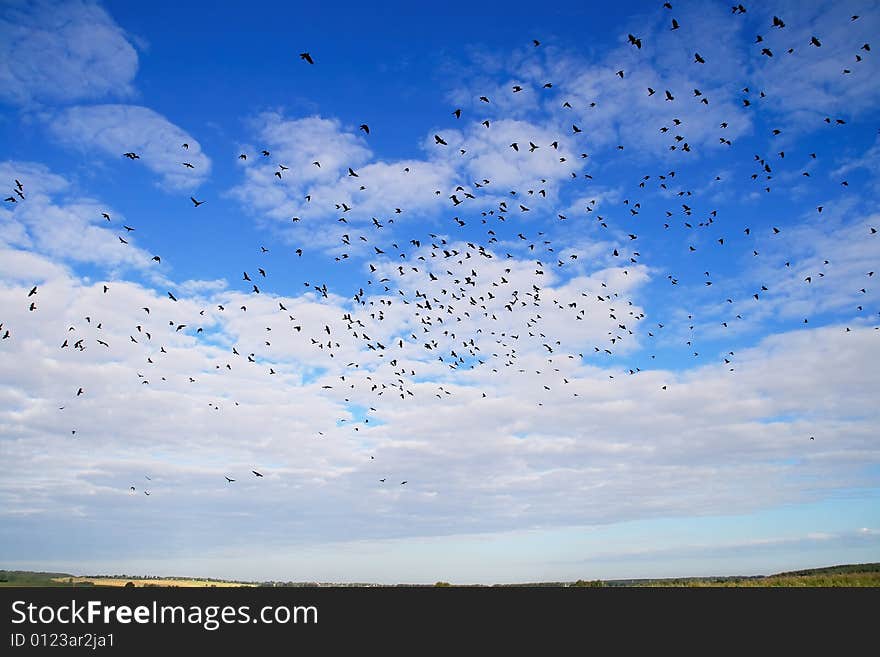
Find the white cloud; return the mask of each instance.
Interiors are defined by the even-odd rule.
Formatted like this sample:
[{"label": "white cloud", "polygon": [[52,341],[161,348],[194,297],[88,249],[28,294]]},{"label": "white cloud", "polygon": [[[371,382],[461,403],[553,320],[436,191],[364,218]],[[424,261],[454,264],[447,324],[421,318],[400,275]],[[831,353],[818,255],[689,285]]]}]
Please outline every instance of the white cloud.
[{"label": "white cloud", "polygon": [[[789,122],[813,129],[826,127],[822,121],[830,112],[832,120],[842,118],[849,120],[874,110],[880,97],[875,81],[879,73],[877,58],[860,47],[873,39],[880,26],[876,12],[865,11],[865,4],[850,1],[803,4],[792,2],[773,8],[756,6],[752,20],[757,22],[754,29],[765,38],[760,46],[752,46],[751,59],[756,83],[766,92],[769,108],[788,117]],[[773,13],[788,15],[785,28],[777,30],[769,27]],[[759,54],[764,46],[774,53],[772,58]],[[821,47],[810,45],[813,36],[820,38]],[[862,15],[855,22],[849,19],[850,15]],[[788,48],[793,48],[795,52],[788,54]],[[846,68],[852,73],[843,74]],[[861,62],[855,59],[861,54]]]},{"label": "white cloud", "polygon": [[[344,128],[338,121],[315,116],[291,120],[276,112],[265,112],[253,121],[260,145],[241,148],[250,158],[239,162],[244,171],[244,180],[230,192],[254,215],[274,220],[288,242],[328,249],[339,245],[341,235],[370,225],[374,216],[384,222],[390,217],[396,222],[406,222],[409,215],[435,211],[452,202],[448,199],[454,168],[443,161],[411,159],[386,162],[375,158],[364,137]],[[344,216],[348,225],[329,222]],[[269,158],[259,154],[264,148],[270,152]],[[394,229],[389,221],[387,234]],[[349,175],[349,167],[358,175]],[[290,221],[297,216],[298,224]]]},{"label": "white cloud", "polygon": [[60,3],[43,0],[5,2],[0,20],[0,98],[9,103],[28,106],[34,102],[47,103],[72,102],[109,96],[124,97],[133,94],[132,81],[138,69],[138,56],[123,31],[104,10],[94,2],[78,0]]},{"label": "white cloud", "polygon": [[[64,143],[86,152],[96,149],[118,160],[121,166],[145,166],[161,177],[163,185],[179,190],[194,190],[210,174],[211,160],[202,152],[199,141],[161,115],[146,107],[112,104],[71,107],[49,118],[49,128],[53,135]],[[140,160],[130,161],[122,157],[125,152],[134,152],[140,156]],[[190,163],[194,168],[187,168],[183,163]],[[181,146],[188,143],[187,150]]]},{"label": "white cloud", "polygon": [[[14,253],[24,254],[30,251],[46,256],[56,262],[71,264],[84,263],[98,265],[108,269],[112,277],[126,268],[156,270],[156,264],[151,260],[152,255],[138,247],[138,233],[125,230],[125,215],[92,199],[74,195],[70,182],[39,164],[7,161],[0,163],[0,177],[6,180],[20,180],[24,189],[24,198],[0,208],[0,216],[3,220],[0,230],[0,248],[4,248],[5,257],[12,258]],[[108,221],[102,216],[107,212],[112,218]],[[8,249],[26,250],[13,252]]]},{"label": "white cloud", "polygon": [[[871,482],[863,464],[877,461],[871,391],[880,386],[877,332],[860,327],[847,334],[833,327],[768,337],[739,354],[736,374],[716,364],[677,373],[660,370],[630,375],[602,358],[568,358],[579,336],[567,314],[552,312],[550,299],[566,300],[568,291],[544,285],[542,308],[521,307],[512,319],[492,321],[467,300],[426,334],[398,298],[389,306],[373,295],[361,309],[311,292],[295,297],[235,293],[211,284],[177,302],[132,283],[115,282],[109,292],[57,270],[37,291],[37,312],[27,311],[29,282],[49,266],[34,257],[17,259],[15,278],[3,277],[0,298],[12,339],[3,341],[0,380],[15,382],[0,388],[0,418],[8,476],[0,484],[2,507],[36,514],[77,513],[98,524],[113,523],[121,536],[155,512],[176,520],[162,530],[168,540],[220,540],[214,519],[222,506],[224,536],[245,532],[250,542],[295,531],[305,541],[336,540],[344,536],[380,537],[419,536],[609,522],[648,517],[732,513],[818,499],[836,489]],[[451,369],[447,349],[427,350],[421,344],[434,338],[460,344],[474,338],[487,365]],[[508,261],[511,271],[515,286],[527,281],[531,263]],[[86,351],[58,348],[83,337]],[[592,284],[584,280],[570,282],[571,294]],[[552,355],[541,345],[563,339]],[[544,318],[527,335],[536,311]],[[490,265],[480,264],[491,290]],[[131,484],[139,490],[133,500],[126,492]],[[634,284],[622,297],[639,294]],[[251,468],[267,475],[255,481]],[[601,315],[604,303],[587,313]],[[224,474],[239,480],[227,486]],[[386,349],[369,350],[380,340]]]},{"label": "white cloud", "polygon": [[[774,236],[768,229],[755,237],[754,246],[761,255],[758,261],[751,254],[740,257],[747,262],[733,280],[715,280],[728,290],[733,304],[719,298],[715,304],[702,307],[699,321],[712,323],[701,327],[699,335],[710,337],[763,330],[770,322],[808,320],[804,326],[823,321],[834,313],[839,313],[853,325],[865,325],[877,319],[871,313],[877,298],[873,272],[880,257],[880,240],[870,233],[870,227],[880,223],[878,214],[864,216],[854,213],[853,204],[843,201],[821,214],[813,213]],[[757,292],[760,299],[752,297]]]}]

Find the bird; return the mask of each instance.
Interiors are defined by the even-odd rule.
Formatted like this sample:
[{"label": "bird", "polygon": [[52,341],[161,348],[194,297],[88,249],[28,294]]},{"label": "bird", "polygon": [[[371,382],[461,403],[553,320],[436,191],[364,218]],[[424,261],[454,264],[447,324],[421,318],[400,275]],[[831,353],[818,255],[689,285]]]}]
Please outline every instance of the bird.
[{"label": "bird", "polygon": [[252,470],[252,473],[257,477],[263,477],[263,474],[255,470]]},{"label": "bird", "polygon": [[190,199],[194,205],[194,207],[197,207],[206,202],[204,201],[199,201],[193,197],[191,195]]},{"label": "bird", "polygon": [[235,482],[237,480],[227,477],[229,476],[225,476],[226,481],[229,483]]},{"label": "bird", "polygon": [[314,64],[314,61],[312,57],[309,52],[302,52],[304,53],[300,53],[299,57],[303,60],[310,64]]}]

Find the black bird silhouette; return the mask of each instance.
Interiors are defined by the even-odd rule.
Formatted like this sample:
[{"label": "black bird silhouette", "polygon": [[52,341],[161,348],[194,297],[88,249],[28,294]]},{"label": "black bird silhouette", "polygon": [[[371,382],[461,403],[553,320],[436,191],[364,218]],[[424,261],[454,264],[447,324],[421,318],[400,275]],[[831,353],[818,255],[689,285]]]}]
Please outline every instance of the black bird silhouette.
[{"label": "black bird silhouette", "polygon": [[197,207],[202,204],[206,202],[204,201],[199,201],[195,199],[195,198],[191,196],[190,199],[194,205],[194,207]]},{"label": "black bird silhouette", "polygon": [[263,477],[263,475],[257,471],[256,470],[252,470],[252,473],[257,477]]},{"label": "black bird silhouette", "polygon": [[313,58],[311,57],[310,53],[306,52],[304,52],[299,55],[301,59],[309,63],[310,64],[314,64]]}]

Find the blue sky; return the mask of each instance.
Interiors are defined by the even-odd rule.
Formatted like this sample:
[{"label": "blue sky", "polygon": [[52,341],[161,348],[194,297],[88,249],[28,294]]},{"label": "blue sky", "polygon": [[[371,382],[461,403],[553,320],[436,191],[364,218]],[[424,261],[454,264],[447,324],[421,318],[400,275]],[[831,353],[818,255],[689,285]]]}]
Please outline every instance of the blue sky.
[{"label": "blue sky", "polygon": [[878,72],[871,40],[880,25],[878,3],[761,3],[735,15],[727,3],[615,3],[612,9],[563,3],[539,12],[527,4],[483,3],[464,12],[407,5],[270,7],[164,3],[10,2],[0,17],[0,181],[14,198],[0,212],[0,357],[1,561],[9,567],[189,574],[254,579],[380,581],[511,581],[752,573],[869,560],[880,557],[878,414],[880,307],[872,273],[880,262]]}]

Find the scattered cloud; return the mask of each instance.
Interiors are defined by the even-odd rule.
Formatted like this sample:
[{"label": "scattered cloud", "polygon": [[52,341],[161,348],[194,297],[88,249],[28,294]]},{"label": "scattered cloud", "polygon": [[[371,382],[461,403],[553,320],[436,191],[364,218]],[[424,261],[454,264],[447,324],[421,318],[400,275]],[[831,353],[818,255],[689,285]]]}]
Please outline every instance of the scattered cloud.
[{"label": "scattered cloud", "polygon": [[6,257],[20,258],[29,253],[39,254],[60,263],[97,265],[107,269],[112,278],[127,269],[142,270],[153,269],[152,255],[138,247],[136,233],[125,230],[125,215],[95,200],[77,195],[69,181],[37,163],[0,161],[0,177],[5,180],[20,180],[24,189],[24,198],[13,204],[6,204],[0,211],[3,220],[0,232],[0,246],[17,251],[5,251]]},{"label": "scattered cloud", "polygon": [[127,97],[135,93],[132,83],[138,68],[138,55],[125,33],[99,4],[86,0],[76,0],[60,3],[43,0],[13,0],[4,3],[0,19],[0,99],[7,103],[27,107],[37,103],[66,103],[110,97]]},{"label": "scattered cloud", "polygon": [[125,152],[134,152],[141,159],[130,162],[132,166],[143,165],[161,177],[161,184],[176,190],[195,190],[211,172],[211,162],[196,139],[161,115],[146,107],[113,104],[71,107],[49,118],[49,129],[60,142],[86,152],[94,149],[120,160]]}]

